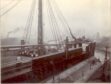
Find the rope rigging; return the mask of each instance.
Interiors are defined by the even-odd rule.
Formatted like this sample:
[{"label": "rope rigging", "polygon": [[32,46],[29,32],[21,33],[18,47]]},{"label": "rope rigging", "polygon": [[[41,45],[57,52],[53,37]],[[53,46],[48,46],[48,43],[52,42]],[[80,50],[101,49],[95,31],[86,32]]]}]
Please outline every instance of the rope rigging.
[{"label": "rope rigging", "polygon": [[59,41],[57,42],[60,43],[62,42],[62,38],[61,33],[59,29],[59,27],[55,16],[51,5],[50,1],[48,0],[48,4],[50,13],[50,19],[53,21],[51,21],[53,25],[52,29],[53,27],[53,31],[55,31],[55,34],[57,39],[55,39]]},{"label": "rope rigging", "polygon": [[58,43],[57,36],[57,35],[53,27],[54,27],[53,22],[52,24],[51,14],[49,8],[49,6],[47,6],[47,10],[49,21],[50,26],[51,30],[51,32],[53,36],[56,41],[56,43]]},{"label": "rope rigging", "polygon": [[[61,32],[60,32],[58,23],[56,19],[56,18],[54,11],[55,8],[56,14],[64,27],[67,31],[67,34],[71,33],[70,34],[74,40],[75,39],[76,39],[71,31],[71,30],[61,11],[57,5],[57,3],[53,0],[47,0],[48,6],[47,10],[48,9],[49,16],[47,16],[51,19],[49,19],[50,21],[50,25],[53,25],[51,27],[52,33],[54,37],[55,41],[56,39],[58,44],[59,43],[62,42],[62,38],[63,40],[62,36]],[[29,16],[28,15],[28,19],[25,26],[25,31],[24,32],[23,39],[27,40],[26,41],[30,40],[31,30],[32,25],[33,21],[33,16],[35,8],[36,2],[36,0],[33,0],[32,3]],[[10,11],[18,5],[22,0],[18,0],[17,2],[4,12],[0,15],[0,17],[4,15]],[[4,6],[2,9],[0,9],[1,10],[5,8]],[[11,4],[13,0],[10,2]],[[54,7],[54,9],[52,8]],[[53,7],[52,6],[53,4]]]},{"label": "rope rigging", "polygon": [[0,11],[6,8],[13,3],[14,0],[11,0],[9,3],[4,6],[0,8]]},{"label": "rope rigging", "polygon": [[36,0],[33,0],[32,3],[30,10],[30,12],[26,23],[24,32],[23,37],[23,39],[27,42],[29,42],[31,33],[31,29],[33,21],[33,16],[35,9],[36,4]]},{"label": "rope rigging", "polygon": [[56,0],[51,0],[55,8],[59,18],[61,21],[64,27],[66,28],[67,32],[69,32],[73,39],[76,40],[76,38],[71,31],[71,29],[63,14],[62,13],[57,4],[55,1]]},{"label": "rope rigging", "polygon": [[[55,40],[57,44],[59,44],[63,43],[63,39],[64,35],[62,38],[62,33],[59,28],[60,28],[58,24],[57,17],[59,19],[64,29],[66,29],[67,34],[69,34],[75,41],[76,39],[73,35],[70,28],[61,11],[58,7],[55,1],[53,0],[54,1],[50,0],[47,0],[47,10],[49,21],[49,25],[51,29],[51,32],[54,38],[53,40]],[[27,43],[30,39],[31,33],[31,29],[33,21],[35,8],[36,4],[36,0],[33,0],[32,3],[30,10],[30,12],[25,26],[25,30],[24,33],[23,38]]]},{"label": "rope rigging", "polygon": [[50,9],[49,4],[51,4],[47,2],[48,4],[48,10],[50,23],[51,29],[53,34],[55,38],[56,41],[57,39],[57,44],[58,42],[57,38],[58,40],[58,35],[56,31],[55,26],[53,22],[53,18],[52,20],[53,17],[51,13],[52,11]]},{"label": "rope rigging", "polygon": [[62,24],[62,28],[65,28],[68,35],[69,33],[66,26],[65,25],[67,24],[64,24],[63,19],[62,19],[59,11],[57,10],[59,10],[58,6],[55,6],[58,4],[54,4],[56,3],[52,0],[51,1],[56,12],[59,20],[60,20]]},{"label": "rope rigging", "polygon": [[[1,17],[9,12],[19,4],[22,0],[18,0],[17,2],[4,12],[2,13],[0,13],[0,17]],[[0,12],[1,12],[1,11],[0,10]]]}]

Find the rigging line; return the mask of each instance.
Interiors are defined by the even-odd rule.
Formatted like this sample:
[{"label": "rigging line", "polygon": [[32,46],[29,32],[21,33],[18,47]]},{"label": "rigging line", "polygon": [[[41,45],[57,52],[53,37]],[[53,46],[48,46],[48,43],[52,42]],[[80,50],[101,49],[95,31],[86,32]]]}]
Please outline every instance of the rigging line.
[{"label": "rigging line", "polygon": [[24,40],[26,38],[29,26],[28,24],[30,24],[31,12],[32,10],[33,0],[32,3],[29,14],[27,19],[27,23],[26,21],[24,32],[23,37]]},{"label": "rigging line", "polygon": [[[54,19],[52,19],[56,21],[54,22],[56,27],[55,27],[57,31],[57,28],[59,28],[54,14],[52,9],[51,6],[50,2],[49,2],[50,10],[52,11],[51,15],[52,14]],[[60,34],[59,41],[63,40],[62,39],[61,35]],[[58,34],[59,36],[59,32],[60,32],[59,30]],[[48,0],[48,1],[49,1],[49,0]]]},{"label": "rigging line", "polygon": [[[56,25],[58,29],[58,33],[60,34],[60,39],[62,43],[63,38],[62,40],[62,35],[59,28],[56,18],[54,14],[54,12],[53,15],[55,21],[55,25]],[[51,5],[51,2],[50,5],[52,9],[51,8],[52,12],[53,12],[53,8]],[[49,0],[50,2],[52,1],[50,0]]]},{"label": "rigging line", "polygon": [[[52,17],[50,14],[49,18],[50,16],[50,22],[52,25],[51,30],[54,35],[56,43],[59,44],[60,43],[59,39],[60,40],[58,35],[57,34],[55,28],[55,24],[54,26],[53,21],[51,17]],[[59,46],[59,45],[58,44],[58,46]]]},{"label": "rigging line", "polygon": [[67,33],[71,34],[69,33],[71,32],[67,32],[69,31],[66,26],[68,25],[65,23],[68,23],[64,21],[64,18],[62,13],[57,5],[56,1],[55,4],[54,4],[54,0],[52,0],[54,5],[58,15],[59,19],[63,22],[64,26],[66,29]]},{"label": "rigging line", "polygon": [[[31,7],[29,16],[25,27],[26,33],[24,37],[25,40],[28,40],[29,31],[30,31],[32,24],[33,16],[35,5],[36,1],[35,3],[36,0],[33,0]],[[25,32],[25,31],[24,30],[24,32]]]},{"label": "rigging line", "polygon": [[51,30],[51,32],[53,36],[56,41],[56,43],[58,43],[56,34],[55,33],[54,29],[52,29],[53,27],[52,21],[50,13],[49,6],[47,4],[47,10],[49,21],[50,26]]},{"label": "rigging line", "polygon": [[57,42],[59,43],[57,39],[58,39],[58,36],[55,29],[55,25],[54,25],[52,17],[53,17],[51,13],[50,6],[49,8],[49,3],[47,1],[49,9],[50,18],[52,25],[52,27],[54,31],[54,33],[56,37]]},{"label": "rigging line", "polygon": [[0,15],[0,17],[1,17],[9,12],[18,5],[21,1],[22,0],[19,1],[13,5],[13,6],[8,9],[3,13]]},{"label": "rigging line", "polygon": [[76,41],[76,38],[71,31],[70,27],[62,13],[60,9],[59,9],[56,2],[53,0],[55,2],[56,6],[57,9],[58,7],[58,11],[59,11],[64,21],[67,26],[70,33],[73,39],[74,38]]},{"label": "rigging line", "polygon": [[[31,37],[31,32],[32,31],[31,28],[32,28],[32,22],[33,22],[33,19],[31,20],[31,23],[29,27],[30,27],[28,31],[27,38],[26,39],[28,43],[30,41],[30,37]],[[32,17],[33,18],[33,17]]]},{"label": "rigging line", "polygon": [[[70,37],[70,34],[67,29],[67,28],[62,21],[61,17],[57,10],[55,6],[56,5],[52,3],[55,8],[56,13],[58,17],[58,18],[62,24],[61,24],[64,29],[65,27],[65,29],[67,33],[67,35],[68,33]],[[63,44],[64,44],[64,40],[60,43]]]},{"label": "rigging line", "polygon": [[49,13],[48,6],[47,4],[47,12],[49,20],[49,25],[51,29],[51,32],[54,38],[55,39],[56,39],[53,31],[52,30],[51,26],[52,28],[52,26]]},{"label": "rigging line", "polygon": [[[29,31],[27,38],[28,43],[30,40],[31,35],[31,31],[33,20],[33,16],[32,15],[30,26],[28,27],[30,27],[28,33]],[[33,15],[35,13],[31,14]]]},{"label": "rigging line", "polygon": [[[28,41],[30,36],[32,24],[33,20],[33,16],[31,16],[27,29],[26,40]],[[32,14],[33,14],[33,13],[32,12]]]},{"label": "rigging line", "polygon": [[[53,27],[55,32],[58,40],[58,44],[60,42],[60,39],[58,33],[57,33],[57,28],[56,28],[56,25],[54,23],[56,22],[53,21],[56,19],[54,18],[53,11],[51,9],[50,3],[48,3],[49,4],[49,8],[50,8],[50,14],[52,19],[51,19],[53,24]],[[54,19],[53,19],[54,18]]]},{"label": "rigging line", "polygon": [[32,15],[30,22],[29,30],[28,33],[29,31],[28,35],[28,39],[26,40],[30,41],[31,34],[31,30],[33,21],[35,8],[36,4],[36,0],[34,0],[33,6],[32,9],[33,7],[32,12],[31,17]]},{"label": "rigging line", "polygon": [[[52,22],[53,22],[50,10],[47,12],[49,12],[49,16],[50,20],[49,18],[50,22],[51,26],[50,24],[52,32],[55,38],[56,41],[57,39],[58,37],[55,30],[54,25]],[[55,42],[59,43],[58,42],[58,41]]]},{"label": "rigging line", "polygon": [[54,1],[52,0],[52,2],[54,6],[57,13],[58,17],[61,21],[62,25],[65,29],[68,35],[69,34],[70,36],[70,33],[68,29],[67,30],[67,25],[65,24],[63,18],[62,20],[61,13],[60,15],[57,7],[55,3],[54,5]]},{"label": "rigging line", "polygon": [[[27,23],[25,28],[28,30],[30,27],[31,22],[32,18],[33,10],[34,3],[33,2],[31,8],[30,12]],[[28,32],[27,31],[27,33],[28,33]]]},{"label": "rigging line", "polygon": [[[37,35],[38,32],[38,28],[37,30],[38,26],[38,24],[35,24],[35,27],[37,27],[36,29],[35,32],[36,40],[36,44],[38,40],[38,38],[37,40],[38,34]],[[38,7],[37,5],[35,8],[36,9],[35,12],[35,17],[37,17],[36,19],[38,22],[38,9],[37,11]]]},{"label": "rigging line", "polygon": [[15,0],[11,0],[10,2],[0,9],[0,11],[6,8],[11,5],[11,3]]}]

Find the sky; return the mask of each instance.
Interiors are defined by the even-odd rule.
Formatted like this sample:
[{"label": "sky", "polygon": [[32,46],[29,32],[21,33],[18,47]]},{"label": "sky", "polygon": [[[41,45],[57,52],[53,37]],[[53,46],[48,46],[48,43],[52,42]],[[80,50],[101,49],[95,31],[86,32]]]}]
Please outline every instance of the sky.
[{"label": "sky", "polygon": [[[111,9],[110,0],[55,0],[62,13],[65,18],[71,29],[71,30],[76,37],[84,35],[89,36],[93,36],[99,32],[100,35],[103,36],[111,36],[111,26],[110,22],[111,18],[110,13],[111,15],[110,7]],[[8,34],[8,32],[11,32],[9,37],[15,37],[19,38],[23,37],[24,31],[25,26],[26,24],[30,9],[32,1],[33,0],[1,0],[0,4],[0,30],[1,36],[2,38],[6,38]],[[44,33],[45,39],[48,39],[52,38],[51,35],[51,30],[48,22],[47,11],[46,12],[47,4],[46,6],[47,0],[43,0],[43,8],[44,10],[43,15]],[[37,18],[38,14],[38,3],[36,3],[36,11],[35,9],[33,24],[31,32],[32,31],[31,35],[33,36],[30,38],[37,38],[37,28],[38,22]],[[2,14],[8,10],[11,6],[15,4],[15,3],[19,3],[15,7],[5,14],[3,16]],[[60,28],[60,32],[61,32],[65,29],[61,27]],[[66,34],[65,31],[63,35]],[[14,34],[13,32],[14,30],[15,32]],[[39,0],[35,0],[37,1]]]}]

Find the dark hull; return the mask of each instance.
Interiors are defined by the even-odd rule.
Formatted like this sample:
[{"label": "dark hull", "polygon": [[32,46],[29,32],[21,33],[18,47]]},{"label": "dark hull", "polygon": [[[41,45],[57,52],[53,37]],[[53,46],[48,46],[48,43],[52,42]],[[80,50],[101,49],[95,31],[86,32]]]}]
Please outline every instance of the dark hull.
[{"label": "dark hull", "polygon": [[[27,73],[13,77],[14,78],[10,78],[6,80],[1,81],[7,83],[14,82],[27,82],[27,80],[33,80],[33,78],[35,82],[40,82],[48,78],[53,76],[54,75],[58,74],[63,71],[67,69],[72,66],[73,66],[82,61],[89,58],[90,57],[94,55],[94,51],[95,47],[94,46],[96,45],[90,45],[86,48],[86,52],[83,52],[82,48],[80,48],[72,49],[68,50],[67,55],[65,51],[60,52],[56,53],[55,53],[48,55],[41,56],[37,58],[32,61],[32,72]],[[32,75],[27,75],[30,74]]]},{"label": "dark hull", "polygon": [[33,63],[33,68],[32,66],[33,70],[34,75],[35,73],[35,79],[36,77],[37,81],[41,81],[53,75],[59,74],[61,72],[67,69],[72,66],[73,66],[78,63],[88,58],[88,56],[89,58],[88,53],[82,51],[82,48],[77,49],[73,50],[72,50],[68,52],[68,56],[67,58],[65,53],[60,53],[56,54],[46,57],[34,60]]}]

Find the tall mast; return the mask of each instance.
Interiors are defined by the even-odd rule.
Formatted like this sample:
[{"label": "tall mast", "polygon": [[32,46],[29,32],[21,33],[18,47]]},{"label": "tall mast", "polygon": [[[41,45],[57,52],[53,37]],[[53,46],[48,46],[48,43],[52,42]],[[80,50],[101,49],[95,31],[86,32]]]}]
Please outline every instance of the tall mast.
[{"label": "tall mast", "polygon": [[39,0],[38,7],[39,5],[38,11],[39,9],[38,14],[39,12],[38,17],[38,44],[40,44],[40,46],[38,46],[38,54],[39,56],[45,54],[45,47],[43,45],[43,38],[44,40],[43,33],[43,12],[42,14],[43,10],[43,7],[42,6],[43,0]]},{"label": "tall mast", "polygon": [[42,9],[43,11],[42,6],[42,0],[39,0],[39,4],[37,5],[39,5],[39,9],[37,10],[39,10],[38,14],[39,12],[38,17],[38,44],[43,44],[43,22],[42,18],[43,20]]}]

